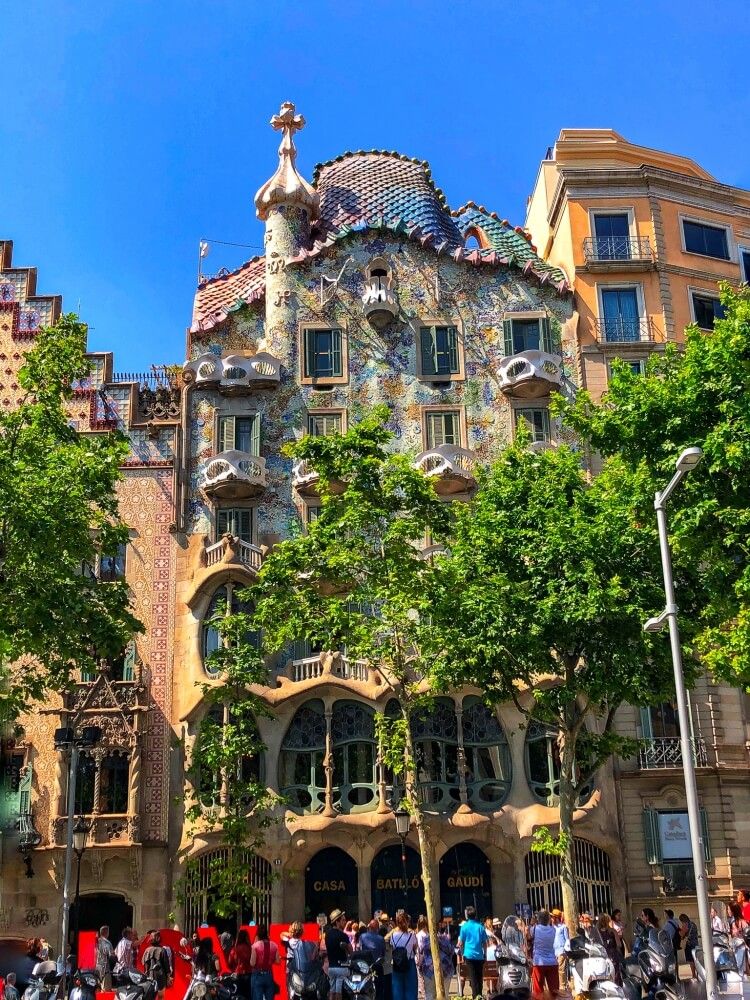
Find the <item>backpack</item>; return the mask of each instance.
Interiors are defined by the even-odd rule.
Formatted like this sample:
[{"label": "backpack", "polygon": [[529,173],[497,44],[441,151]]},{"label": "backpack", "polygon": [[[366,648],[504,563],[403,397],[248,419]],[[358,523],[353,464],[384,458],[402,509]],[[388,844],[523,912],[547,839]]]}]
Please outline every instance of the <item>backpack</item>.
[{"label": "backpack", "polygon": [[[401,973],[406,973],[409,969],[410,961],[406,946],[394,946],[392,952],[392,968],[394,972]],[[411,937],[411,933],[407,937],[407,945]],[[402,937],[403,940],[403,932]]]}]

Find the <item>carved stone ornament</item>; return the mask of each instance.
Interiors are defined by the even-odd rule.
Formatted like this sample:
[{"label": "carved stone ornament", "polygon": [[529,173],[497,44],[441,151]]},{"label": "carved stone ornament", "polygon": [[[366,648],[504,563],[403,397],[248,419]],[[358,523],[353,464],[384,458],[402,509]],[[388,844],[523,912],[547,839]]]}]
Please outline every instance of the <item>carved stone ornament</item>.
[{"label": "carved stone ornament", "polygon": [[295,106],[290,102],[286,102],[281,105],[279,114],[273,116],[270,123],[274,130],[282,132],[282,140],[278,151],[279,161],[276,172],[258,191],[255,197],[257,217],[265,221],[272,206],[278,204],[290,204],[302,206],[308,210],[311,219],[318,216],[318,193],[298,172],[295,165],[297,153],[293,138],[295,133],[303,128],[306,122],[303,116],[295,113]]},{"label": "carved stone ornament", "polygon": [[172,421],[179,418],[181,410],[181,394],[178,388],[167,386],[158,386],[154,389],[143,385],[139,390],[138,399],[139,409],[142,420],[167,420]]},{"label": "carved stone ornament", "polygon": [[131,883],[134,888],[138,888],[141,886],[142,874],[141,853],[139,848],[134,848],[129,853],[129,859],[130,877]]}]

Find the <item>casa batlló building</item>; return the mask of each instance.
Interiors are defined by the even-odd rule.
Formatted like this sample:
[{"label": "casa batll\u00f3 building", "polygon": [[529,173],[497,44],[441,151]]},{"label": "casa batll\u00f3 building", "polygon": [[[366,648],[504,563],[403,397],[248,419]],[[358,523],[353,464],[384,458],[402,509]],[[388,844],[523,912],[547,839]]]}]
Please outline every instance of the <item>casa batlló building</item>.
[{"label": "casa batll\u00f3 building", "polygon": [[[55,942],[59,931],[66,797],[66,759],[54,751],[52,735],[58,725],[98,724],[105,738],[81,764],[76,810],[94,822],[81,865],[80,927],[159,926],[172,911],[186,931],[211,917],[210,866],[224,849],[220,832],[196,833],[184,820],[185,764],[207,708],[199,685],[217,683],[206,660],[219,638],[208,623],[219,600],[233,607],[274,543],[301,531],[317,515],[315,470],[283,456],[282,445],[304,435],[340,432],[374,404],[387,403],[396,444],[428,475],[447,504],[471,496],[477,467],[511,439],[519,420],[528,421],[536,448],[554,446],[561,436],[547,409],[550,391],[574,393],[580,382],[579,320],[572,279],[538,255],[527,233],[472,202],[451,212],[426,163],[391,152],[350,152],[317,166],[309,182],[296,169],[295,135],[305,123],[287,103],[271,121],[281,137],[277,170],[255,195],[256,212],[265,225],[265,252],[236,270],[199,282],[184,367],[143,377],[113,375],[111,355],[94,355],[92,380],[77,388],[73,418],[83,432],[121,427],[132,442],[121,488],[122,512],[131,530],[129,546],[98,568],[103,580],[124,574],[145,631],[118,661],[85,678],[59,702],[29,714],[6,738],[0,932],[23,935],[36,926]],[[257,723],[267,748],[258,773],[286,802],[255,864],[253,879],[261,894],[244,919],[312,919],[338,905],[363,918],[377,908],[424,910],[418,857],[410,837],[405,880],[385,769],[381,766],[374,721],[394,696],[376,665],[301,645],[270,662],[268,685],[259,691],[274,716]],[[482,914],[509,912],[519,902],[551,906],[559,901],[556,861],[529,852],[534,828],[557,821],[555,738],[538,725],[524,731],[521,717],[511,705],[488,709],[473,690],[438,700],[432,717],[414,725],[441,906],[456,911],[473,902]],[[581,901],[596,910],[629,903],[628,882],[638,880],[638,898],[657,904],[660,888],[642,893],[644,862],[635,853],[626,871],[622,844],[624,783],[609,765],[596,776],[576,815]],[[0,280],[0,346],[6,365],[0,401],[13,405],[13,375],[39,324],[55,318],[60,301],[36,298],[33,269],[13,268],[6,243]],[[200,860],[180,904],[175,890],[184,854]],[[725,864],[712,888],[728,892],[739,869]],[[707,797],[707,825],[724,829],[724,814]],[[643,846],[643,831],[627,833]]]}]

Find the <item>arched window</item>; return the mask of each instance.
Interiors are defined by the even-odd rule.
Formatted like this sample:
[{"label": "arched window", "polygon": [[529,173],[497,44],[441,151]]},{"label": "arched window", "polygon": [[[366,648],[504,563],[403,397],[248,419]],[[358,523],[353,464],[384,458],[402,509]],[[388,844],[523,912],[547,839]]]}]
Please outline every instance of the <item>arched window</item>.
[{"label": "arched window", "polygon": [[301,813],[317,813],[325,806],[325,775],[323,765],[326,742],[326,726],[323,703],[319,699],[305,704],[296,713],[283,740],[279,764],[281,794],[286,798],[290,808]]},{"label": "arched window", "polygon": [[[218,613],[236,614],[241,613],[252,614],[254,608],[250,602],[240,600],[237,596],[237,586],[231,583],[218,588],[213,595],[203,620],[201,631],[201,650],[205,672],[209,677],[214,678],[218,676],[218,669],[211,664],[210,656],[221,646],[221,635],[214,621]],[[245,636],[246,640],[258,648],[261,641],[261,633],[256,630],[248,630]]]},{"label": "arched window", "polygon": [[415,715],[411,724],[417,772],[417,779],[424,806],[428,811],[445,812],[459,802],[457,717],[453,703],[446,699],[437,699],[429,711]]},{"label": "arched window", "polygon": [[[550,806],[558,805],[559,799],[560,756],[556,730],[533,721],[527,729],[525,749],[527,776],[532,792],[539,801]],[[585,802],[591,793],[591,783],[587,783],[578,795],[578,802]]]},{"label": "arched window", "polygon": [[377,779],[376,774],[377,752],[374,723],[374,713],[370,708],[358,702],[341,701],[335,704],[332,715],[333,773],[333,803],[335,808],[343,813],[356,813],[375,809],[377,802]]},{"label": "arched window", "polygon": [[477,811],[490,811],[500,807],[510,792],[512,777],[511,757],[507,739],[500,723],[495,714],[478,698],[471,697],[464,700],[462,723],[466,770],[466,780],[469,804]]},{"label": "arched window", "polygon": [[99,811],[106,814],[127,814],[128,797],[129,757],[123,753],[112,752],[103,757],[101,764],[100,778]]}]

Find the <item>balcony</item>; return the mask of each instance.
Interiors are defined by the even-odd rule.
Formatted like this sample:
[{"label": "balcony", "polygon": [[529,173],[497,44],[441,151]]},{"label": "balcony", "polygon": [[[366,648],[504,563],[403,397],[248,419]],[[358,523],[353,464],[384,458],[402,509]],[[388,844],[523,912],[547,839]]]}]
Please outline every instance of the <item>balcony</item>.
[{"label": "balcony", "polygon": [[270,354],[261,352],[249,358],[240,355],[221,357],[211,354],[206,354],[191,362],[186,362],[183,368],[183,378],[186,383],[193,383],[197,386],[214,386],[225,396],[241,395],[258,389],[273,388],[280,383],[280,362]]},{"label": "balcony", "polygon": [[392,279],[386,276],[374,275],[368,278],[362,296],[363,310],[366,317],[373,326],[379,329],[384,327],[396,317],[399,311],[398,298],[392,287]]},{"label": "balcony", "polygon": [[633,271],[651,269],[654,265],[654,257],[649,238],[635,237],[589,237],[584,240],[583,245],[584,257],[587,268],[591,271]]},{"label": "balcony", "polygon": [[621,345],[651,343],[655,342],[656,338],[654,327],[648,317],[641,317],[630,319],[619,317],[610,319],[598,319],[594,321],[594,330],[596,338],[600,343]]},{"label": "balcony", "polygon": [[252,572],[257,573],[260,569],[263,557],[263,553],[261,549],[251,543],[228,534],[222,537],[219,541],[206,547],[202,552],[203,565],[210,567],[216,566],[224,561],[239,562]]},{"label": "balcony", "polygon": [[455,445],[444,444],[422,452],[415,461],[415,466],[433,481],[436,492],[441,496],[449,496],[466,493],[476,486],[474,471],[476,460],[474,452]]},{"label": "balcony", "polygon": [[200,487],[207,497],[214,499],[227,499],[232,500],[256,497],[262,494],[266,488],[265,459],[237,450],[230,450],[218,454],[207,463],[201,474]]},{"label": "balcony", "polygon": [[[318,497],[320,477],[308,459],[295,460],[292,471],[292,485],[301,497]],[[339,480],[334,480],[329,483],[329,489],[332,494],[341,494],[344,490],[345,484]]]},{"label": "balcony", "polygon": [[303,658],[291,660],[279,676],[280,681],[290,681],[296,683],[324,678],[334,678],[346,681],[356,681],[378,685],[382,684],[382,679],[379,673],[362,660],[355,660],[339,652],[329,653],[313,653]]},{"label": "balcony", "polygon": [[561,384],[563,372],[561,356],[538,350],[527,350],[504,358],[499,368],[500,387],[507,396],[518,398],[538,398],[546,395],[555,387]]},{"label": "balcony", "polygon": [[[681,741],[679,737],[657,737],[643,741],[639,751],[639,765],[641,769],[658,769],[681,768],[683,760],[681,746]],[[693,755],[693,762],[695,766],[704,767],[708,764],[705,742],[702,738],[690,739]]]}]

